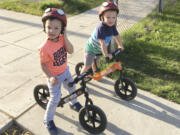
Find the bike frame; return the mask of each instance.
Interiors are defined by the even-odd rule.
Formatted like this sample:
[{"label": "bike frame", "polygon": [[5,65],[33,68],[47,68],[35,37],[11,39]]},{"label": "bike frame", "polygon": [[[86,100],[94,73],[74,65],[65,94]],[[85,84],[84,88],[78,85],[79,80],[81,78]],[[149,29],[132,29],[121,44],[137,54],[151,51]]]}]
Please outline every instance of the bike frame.
[{"label": "bike frame", "polygon": [[82,76],[81,77],[83,78],[76,79],[72,82],[70,84],[71,86],[76,83],[80,80],[83,82],[80,83],[81,85],[82,86],[70,94],[62,98],[61,99],[58,105],[58,107],[61,106],[59,107],[63,107],[63,105],[78,97],[83,94],[84,94],[86,99],[85,106],[85,108],[88,104],[89,102],[92,106],[93,104],[93,103],[91,99],[89,97],[88,90],[87,92],[86,81],[85,83],[84,78],[86,75]]},{"label": "bike frame", "polygon": [[[87,76],[95,80],[99,80],[103,77],[115,71],[116,70],[120,70],[120,78],[122,78],[122,66],[120,62],[120,60],[119,62],[116,58],[116,63],[111,66],[107,68],[102,71],[92,74],[94,75],[89,75]],[[96,59],[94,59],[94,64],[95,62],[96,69],[98,69]],[[117,53],[116,55],[116,52],[114,52],[113,57],[116,57]],[[120,52],[117,51],[119,55]]]},{"label": "bike frame", "polygon": [[89,75],[87,76],[95,80],[100,80],[102,77],[107,75],[115,71],[116,70],[122,70],[122,66],[120,62],[117,62],[111,66],[100,72],[95,73],[92,77],[92,75]]}]

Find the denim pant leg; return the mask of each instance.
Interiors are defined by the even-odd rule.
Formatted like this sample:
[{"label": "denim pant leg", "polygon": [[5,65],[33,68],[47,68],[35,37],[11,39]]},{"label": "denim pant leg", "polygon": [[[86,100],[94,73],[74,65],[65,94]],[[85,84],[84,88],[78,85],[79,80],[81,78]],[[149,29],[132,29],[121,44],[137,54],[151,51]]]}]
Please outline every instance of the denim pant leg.
[{"label": "denim pant leg", "polygon": [[[74,84],[73,87],[69,87],[68,84],[68,83],[73,81],[73,79],[71,73],[70,74],[69,69],[68,67],[65,73],[65,80],[63,82],[63,86],[67,91],[68,89],[68,94],[69,94],[76,90],[76,86]],[[78,102],[77,99],[77,98],[73,100],[69,103],[72,105]]]},{"label": "denim pant leg", "polygon": [[56,109],[61,97],[61,86],[62,80],[58,78],[58,84],[54,86],[50,85],[49,79],[48,81],[48,85],[50,94],[50,98],[48,103],[47,106],[44,117],[44,122],[45,124],[50,121],[54,119],[54,116],[56,112]]}]

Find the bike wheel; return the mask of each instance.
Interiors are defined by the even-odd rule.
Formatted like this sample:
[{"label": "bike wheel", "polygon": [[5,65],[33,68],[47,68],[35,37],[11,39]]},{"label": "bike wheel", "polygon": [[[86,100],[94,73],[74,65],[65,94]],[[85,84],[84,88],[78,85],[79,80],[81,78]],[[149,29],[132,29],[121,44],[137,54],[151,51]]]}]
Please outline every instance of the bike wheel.
[{"label": "bike wheel", "polygon": [[79,120],[82,127],[90,133],[94,134],[98,134],[104,131],[106,127],[107,123],[107,119],[105,114],[99,107],[92,105],[88,105],[87,108],[84,108],[80,110],[79,116]]},{"label": "bike wheel", "polygon": [[34,97],[36,101],[42,108],[46,109],[47,104],[49,100],[50,94],[49,93],[49,89],[47,85],[41,84],[39,85],[37,85],[34,89]]},{"label": "bike wheel", "polygon": [[[77,75],[80,75],[81,73],[82,67],[83,69],[84,64],[85,63],[81,62],[77,64],[75,68],[75,71]],[[92,78],[86,76],[84,79],[86,83],[87,82],[90,81]]]},{"label": "bike wheel", "polygon": [[81,62],[77,64],[75,68],[75,71],[77,75],[80,75],[82,69],[84,65],[84,64],[85,63]]},{"label": "bike wheel", "polygon": [[135,98],[137,94],[137,89],[135,85],[131,80],[127,78],[125,78],[121,79],[123,80],[119,79],[115,82],[114,88],[117,95],[124,100],[128,100],[127,101],[131,100]]}]

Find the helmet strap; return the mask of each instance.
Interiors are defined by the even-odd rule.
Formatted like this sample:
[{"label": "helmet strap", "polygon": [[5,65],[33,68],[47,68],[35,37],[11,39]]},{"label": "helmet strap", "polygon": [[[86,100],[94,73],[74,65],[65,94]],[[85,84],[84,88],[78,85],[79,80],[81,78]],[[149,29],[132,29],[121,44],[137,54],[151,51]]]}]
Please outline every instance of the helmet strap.
[{"label": "helmet strap", "polygon": [[102,21],[104,21],[104,18],[102,14],[100,17],[101,22]]},{"label": "helmet strap", "polygon": [[65,33],[64,32],[64,27],[63,25],[60,33],[61,34]]}]

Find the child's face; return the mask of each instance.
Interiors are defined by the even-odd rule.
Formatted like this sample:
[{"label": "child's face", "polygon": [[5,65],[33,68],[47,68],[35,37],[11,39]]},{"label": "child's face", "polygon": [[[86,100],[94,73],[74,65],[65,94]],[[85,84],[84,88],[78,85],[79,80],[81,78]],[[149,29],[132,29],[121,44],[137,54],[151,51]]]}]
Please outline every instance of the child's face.
[{"label": "child's face", "polygon": [[53,41],[57,40],[57,36],[58,37],[60,33],[62,28],[62,24],[61,21],[60,21],[57,19],[50,20],[48,19],[45,24],[45,28],[47,36],[47,38]]},{"label": "child's face", "polygon": [[107,25],[111,27],[112,26],[115,24],[117,16],[117,12],[115,11],[106,11],[103,15],[103,22]]}]

